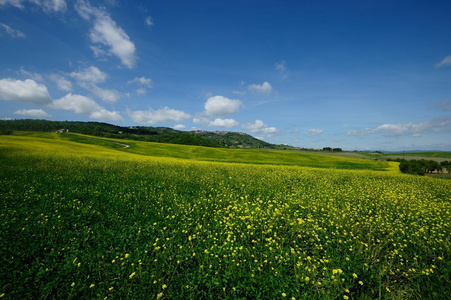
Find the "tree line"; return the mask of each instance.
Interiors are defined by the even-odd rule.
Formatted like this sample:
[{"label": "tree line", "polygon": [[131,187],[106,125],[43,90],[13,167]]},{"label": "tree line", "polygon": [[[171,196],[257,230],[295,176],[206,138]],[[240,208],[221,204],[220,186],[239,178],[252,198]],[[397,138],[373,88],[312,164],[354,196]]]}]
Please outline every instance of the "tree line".
[{"label": "tree line", "polygon": [[[432,160],[421,159],[419,160],[407,160],[397,158],[399,159],[392,160],[400,162],[399,168],[401,172],[409,174],[424,175],[430,173],[439,172],[437,173],[446,172],[451,175],[451,162],[447,161],[439,162]],[[392,159],[386,159],[389,161]]]}]

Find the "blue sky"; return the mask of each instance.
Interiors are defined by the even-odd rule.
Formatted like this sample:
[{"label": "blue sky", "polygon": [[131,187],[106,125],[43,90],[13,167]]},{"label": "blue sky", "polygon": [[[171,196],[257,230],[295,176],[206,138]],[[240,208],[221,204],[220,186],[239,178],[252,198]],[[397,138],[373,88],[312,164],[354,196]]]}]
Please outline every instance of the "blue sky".
[{"label": "blue sky", "polygon": [[451,150],[451,1],[313,1],[162,1],[0,0],[0,119],[36,118],[52,120],[97,121],[126,126],[163,126],[183,130],[223,130],[245,132],[269,142],[309,148],[338,147],[349,150]]}]

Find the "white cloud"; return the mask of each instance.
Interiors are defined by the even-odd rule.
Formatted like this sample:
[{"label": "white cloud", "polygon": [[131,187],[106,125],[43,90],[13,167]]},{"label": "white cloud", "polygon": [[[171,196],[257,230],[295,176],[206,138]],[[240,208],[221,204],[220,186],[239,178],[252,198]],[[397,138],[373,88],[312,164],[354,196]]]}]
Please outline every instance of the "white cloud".
[{"label": "white cloud", "polygon": [[232,128],[238,126],[239,123],[236,120],[232,119],[226,119],[216,118],[212,121],[207,118],[199,117],[193,118],[193,122],[197,124],[201,124],[213,127],[217,127]]},{"label": "white cloud", "polygon": [[178,124],[174,126],[173,129],[177,130],[181,130],[186,129],[186,126],[182,124]]},{"label": "white cloud", "polygon": [[[66,0],[27,0],[32,3],[33,3],[38,6],[39,6],[46,12],[50,12],[54,11],[55,12],[64,11],[67,9],[67,5],[65,1]],[[24,9],[23,0],[0,0],[0,6],[6,5],[8,4],[20,9]]]},{"label": "white cloud", "polygon": [[31,79],[21,80],[8,79],[0,79],[0,99],[12,101],[31,103],[41,105],[47,104],[51,102],[51,98],[47,89],[46,85],[39,84],[35,81]]},{"label": "white cloud", "polygon": [[214,121],[210,122],[209,126],[214,126],[228,128],[232,128],[238,126],[239,123],[236,120],[232,119],[226,119],[216,118]]},{"label": "white cloud", "polygon": [[446,66],[451,66],[451,56],[448,56],[446,57],[441,61],[439,63],[435,64],[435,67],[438,68]]},{"label": "white cloud", "polygon": [[147,90],[144,88],[138,88],[136,91],[137,94],[139,95],[143,95],[147,93]]},{"label": "white cloud", "polygon": [[73,72],[69,74],[72,77],[82,82],[87,82],[93,84],[95,84],[100,83],[105,81],[107,77],[107,74],[103,72],[96,67],[95,66],[91,66],[79,72]]},{"label": "white cloud", "polygon": [[321,135],[323,132],[323,130],[319,129],[309,129],[308,131],[308,135],[311,136]]},{"label": "white cloud", "polygon": [[431,121],[418,123],[394,124],[384,124],[379,126],[375,128],[368,128],[360,130],[354,130],[348,131],[347,135],[352,135],[363,136],[369,134],[383,133],[389,136],[418,136],[424,133],[431,132],[436,132],[451,131],[451,117],[445,117],[443,118],[438,118]]},{"label": "white cloud", "polygon": [[69,110],[74,112],[78,114],[82,114],[87,115],[91,118],[106,121],[124,121],[124,120],[118,111],[108,111],[103,107],[99,105],[92,99],[81,95],[74,95],[70,93],[65,96],[57,100],[54,100],[48,107],[54,109]]},{"label": "white cloud", "polygon": [[68,92],[72,91],[72,83],[66,79],[62,76],[58,74],[51,74],[49,78],[57,84],[57,88],[60,90]]},{"label": "white cloud", "polygon": [[44,11],[49,12],[60,12],[66,11],[67,7],[65,0],[28,0],[41,7]]},{"label": "white cloud", "polygon": [[154,25],[153,21],[151,17],[152,16],[148,16],[147,18],[146,16],[145,23],[146,25],[150,27]]},{"label": "white cloud", "polygon": [[120,121],[120,122],[124,121],[123,117],[121,116],[119,112],[115,111],[109,111],[105,109],[101,109],[101,110],[90,113],[89,117],[93,119],[96,119],[104,121]]},{"label": "white cloud", "polygon": [[[7,25],[3,23],[0,23],[0,29],[1,29],[12,38],[25,38],[26,36],[24,33],[18,30],[14,29]],[[1,33],[0,35],[1,37]]]},{"label": "white cloud", "polygon": [[253,133],[262,134],[271,134],[276,133],[279,131],[274,127],[268,127],[264,122],[260,120],[256,120],[252,125],[252,123],[244,124],[242,126],[243,129],[248,130]]},{"label": "white cloud", "polygon": [[129,111],[127,112],[133,122],[152,125],[169,121],[183,122],[191,117],[190,115],[182,111],[178,110],[171,109],[165,106],[164,108],[156,110],[150,108],[149,110],[145,111]]},{"label": "white cloud", "polygon": [[119,93],[114,90],[104,89],[97,86],[97,84],[105,81],[107,77],[107,74],[103,72],[93,65],[79,72],[73,72],[68,75],[78,80],[79,85],[95,94],[95,95],[99,97],[104,101],[110,103],[116,102],[120,97]]},{"label": "white cloud", "polygon": [[141,85],[146,87],[151,88],[153,87],[152,80],[150,78],[140,77],[136,77],[133,79],[128,81],[127,83],[130,84],[136,84]]},{"label": "white cloud", "polygon": [[136,90],[136,92],[138,95],[142,95],[146,94],[147,90],[146,88],[152,88],[153,86],[152,80],[150,78],[140,77],[136,77],[133,79],[128,81],[127,83],[130,84],[134,84],[140,86],[142,86]]},{"label": "white cloud", "polygon": [[20,74],[25,75],[23,76],[29,77],[26,79],[32,79],[36,81],[43,81],[43,79],[42,75],[38,73],[34,73],[27,71],[22,67],[20,69]]},{"label": "white cloud", "polygon": [[111,54],[99,47],[91,45],[90,48],[93,52],[95,57],[98,57],[111,56]]},{"label": "white cloud", "polygon": [[64,11],[67,9],[67,5],[65,1],[66,0],[46,0],[48,1],[44,1],[43,4],[48,10],[52,10],[56,12],[60,11]]},{"label": "white cloud", "polygon": [[43,110],[41,109],[27,109],[29,110],[24,109],[22,110],[18,110],[13,113],[15,114],[25,116],[29,116],[37,118],[48,118],[52,116],[50,115]]},{"label": "white cloud", "polygon": [[272,90],[272,87],[270,83],[266,81],[264,83],[260,85],[258,84],[252,84],[248,86],[248,90],[264,94],[270,94]]},{"label": "white cloud", "polygon": [[23,3],[22,5],[23,0],[0,0],[0,6],[12,5],[13,6],[17,8],[22,9],[24,8]]},{"label": "white cloud", "polygon": [[213,117],[217,116],[218,117],[225,116],[234,113],[238,112],[239,108],[244,104],[239,100],[234,100],[221,96],[214,96],[209,98],[206,102],[204,106],[205,108],[205,112],[208,116]]},{"label": "white cloud", "polygon": [[276,63],[275,66],[276,69],[279,73],[279,79],[282,80],[287,79],[289,75],[286,62],[283,59],[283,61]]},{"label": "white cloud", "polygon": [[[96,56],[101,55],[107,52],[117,57],[121,60],[122,64],[129,68],[133,68],[136,60],[135,53],[136,49],[134,44],[131,41],[129,37],[121,27],[117,26],[116,22],[103,10],[98,8],[93,7],[85,1],[79,0],[76,6],[77,12],[85,19],[93,22],[93,28],[90,33],[90,41],[96,45],[94,47]],[[100,48],[105,46],[106,50],[102,48]]]},{"label": "white cloud", "polygon": [[105,102],[112,103],[116,102],[120,97],[119,93],[118,92],[114,90],[104,89],[94,85],[94,86],[91,87],[91,91],[97,96]]},{"label": "white cloud", "polygon": [[232,90],[233,94],[236,94],[242,96],[246,95],[246,92],[242,91],[238,91],[234,90],[233,92]]}]

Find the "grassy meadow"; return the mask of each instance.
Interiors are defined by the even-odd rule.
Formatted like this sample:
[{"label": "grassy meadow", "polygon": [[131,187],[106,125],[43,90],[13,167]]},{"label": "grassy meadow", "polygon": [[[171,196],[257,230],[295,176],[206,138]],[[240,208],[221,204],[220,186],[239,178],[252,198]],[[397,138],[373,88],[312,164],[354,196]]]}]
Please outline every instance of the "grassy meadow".
[{"label": "grassy meadow", "polygon": [[304,153],[246,149],[221,149],[96,138],[87,136],[30,133],[0,137],[0,297],[4,299],[78,299],[82,298],[109,299],[438,299],[451,296],[451,180],[401,174],[396,163]]}]

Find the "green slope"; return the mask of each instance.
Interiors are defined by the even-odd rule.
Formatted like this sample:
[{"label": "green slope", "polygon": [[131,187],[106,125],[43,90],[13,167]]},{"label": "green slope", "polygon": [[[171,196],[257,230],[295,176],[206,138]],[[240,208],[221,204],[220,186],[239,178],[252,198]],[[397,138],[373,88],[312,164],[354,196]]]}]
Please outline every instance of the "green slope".
[{"label": "green slope", "polygon": [[118,156],[132,154],[144,156],[163,157],[203,161],[234,163],[280,165],[303,166],[323,168],[379,170],[393,170],[397,168],[398,163],[355,158],[336,157],[314,153],[291,152],[255,149],[231,149],[196,146],[156,143],[117,139],[113,139],[77,134],[33,133],[18,135],[0,136],[2,143],[8,142],[16,147],[29,148],[29,151],[54,147],[54,151],[70,151],[77,148],[77,153],[104,153],[104,155],[114,155]]}]

